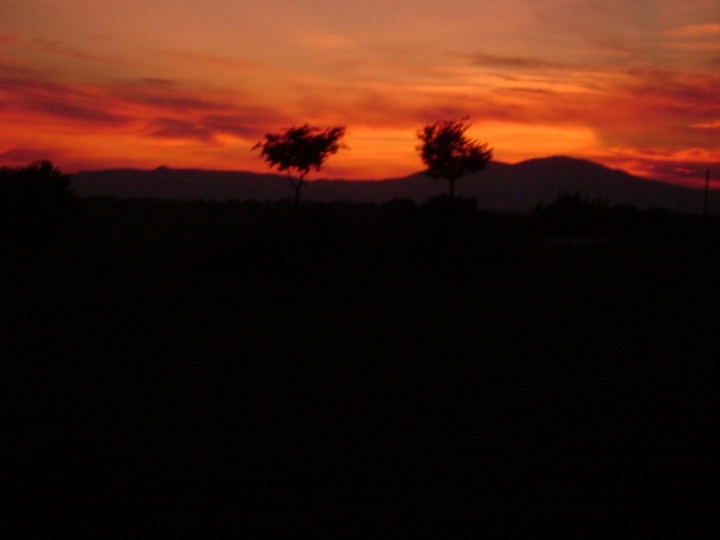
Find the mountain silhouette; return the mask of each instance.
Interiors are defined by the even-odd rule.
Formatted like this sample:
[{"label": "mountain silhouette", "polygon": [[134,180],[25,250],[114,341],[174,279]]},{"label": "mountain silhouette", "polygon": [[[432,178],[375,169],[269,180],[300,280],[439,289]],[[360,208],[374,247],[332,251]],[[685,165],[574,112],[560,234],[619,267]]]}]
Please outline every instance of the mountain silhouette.
[{"label": "mountain silhouette", "polygon": [[[560,192],[577,193],[586,198],[607,200],[610,205],[626,204],[642,208],[667,208],[678,212],[699,213],[703,210],[703,194],[701,190],[648,180],[586,160],[556,156],[525,161],[512,165],[500,162],[490,162],[484,171],[467,176],[457,181],[456,194],[462,196],[476,196],[480,207],[497,211],[521,211],[555,200]],[[162,166],[153,170],[119,169],[79,172],[73,175],[73,187],[78,196],[105,196],[194,200],[199,199],[220,201],[236,199],[276,200],[290,198],[293,193],[286,176],[239,171],[218,171],[194,169],[172,169]],[[406,177],[382,180],[317,180],[307,182],[302,199],[322,201],[338,200],[381,203],[400,198],[409,198],[420,202],[447,191],[446,182],[437,182],[421,172]],[[710,212],[718,212],[718,198],[715,191],[710,198]]]}]

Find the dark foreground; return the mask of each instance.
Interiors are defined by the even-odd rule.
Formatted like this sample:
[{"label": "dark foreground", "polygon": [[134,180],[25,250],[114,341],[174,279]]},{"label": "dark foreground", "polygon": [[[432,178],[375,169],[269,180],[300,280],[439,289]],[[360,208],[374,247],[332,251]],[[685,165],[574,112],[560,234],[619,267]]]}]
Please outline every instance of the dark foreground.
[{"label": "dark foreground", "polygon": [[228,277],[226,250],[190,236],[124,242],[119,233],[105,230],[114,240],[101,249],[96,232],[55,251],[5,260],[3,270],[2,382],[9,408],[3,419],[11,453],[4,465],[3,482],[15,494],[7,514],[18,518],[19,529],[38,528],[54,537],[60,531],[79,537],[92,532],[133,538],[231,527],[233,537],[263,538],[272,534],[367,538],[370,534],[455,537],[470,533],[504,537],[519,528],[528,537],[591,537],[696,536],[720,507],[718,450],[720,282],[716,263],[695,252],[617,256],[601,250],[559,254],[531,250],[461,270],[411,262],[318,262],[301,274],[271,273],[272,280],[238,265],[240,278]]}]

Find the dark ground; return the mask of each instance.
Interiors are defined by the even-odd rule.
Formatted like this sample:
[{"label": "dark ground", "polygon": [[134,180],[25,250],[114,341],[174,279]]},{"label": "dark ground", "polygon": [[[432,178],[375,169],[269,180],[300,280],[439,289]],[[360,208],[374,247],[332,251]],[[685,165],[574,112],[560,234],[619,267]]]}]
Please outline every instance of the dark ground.
[{"label": "dark ground", "polygon": [[[6,511],[23,531],[36,527],[51,537],[95,534],[132,537],[232,528],[234,538],[260,538],[273,534],[345,537],[392,536],[508,536],[518,528],[527,537],[695,537],[720,506],[718,486],[718,343],[720,283],[714,248],[679,242],[671,248],[619,247],[550,248],[516,239],[474,251],[467,264],[426,255],[390,256],[342,228],[350,249],[333,236],[304,232],[299,238],[269,227],[276,205],[237,213],[239,207],[86,200],[61,245],[2,258],[2,380],[9,409],[2,420],[10,451],[1,480],[15,496]],[[369,207],[354,206],[354,221],[368,219]]]}]

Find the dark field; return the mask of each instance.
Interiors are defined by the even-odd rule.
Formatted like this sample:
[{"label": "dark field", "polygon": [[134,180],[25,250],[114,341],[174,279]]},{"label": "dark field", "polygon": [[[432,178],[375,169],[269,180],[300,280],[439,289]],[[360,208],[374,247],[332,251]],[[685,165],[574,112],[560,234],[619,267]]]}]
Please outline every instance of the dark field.
[{"label": "dark field", "polygon": [[718,330],[720,326],[717,221],[657,212],[617,216],[581,230],[583,238],[603,238],[596,246],[543,246],[541,233],[561,226],[537,218],[403,205],[302,204],[296,211],[281,203],[183,203],[81,199],[60,243],[7,253],[0,261],[2,381],[10,412],[3,419],[11,453],[4,465],[3,481],[15,495],[9,514],[28,517],[19,528],[37,527],[54,538],[59,530],[80,537],[92,531],[134,538],[231,526],[233,537],[260,538],[273,533],[365,538],[371,534],[454,537],[469,533],[505,537],[518,528],[528,537],[590,537],[697,536],[705,517],[720,510],[718,483]]}]

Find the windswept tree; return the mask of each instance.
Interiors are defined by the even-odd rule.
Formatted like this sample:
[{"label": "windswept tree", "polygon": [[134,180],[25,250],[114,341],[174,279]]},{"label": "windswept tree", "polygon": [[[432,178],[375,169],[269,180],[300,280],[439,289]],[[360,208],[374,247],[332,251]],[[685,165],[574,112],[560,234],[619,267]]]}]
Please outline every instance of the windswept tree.
[{"label": "windswept tree", "polygon": [[[305,177],[312,168],[319,171],[327,158],[347,146],[342,142],[345,132],[345,127],[329,127],[324,130],[306,124],[300,127],[293,127],[284,130],[279,133],[265,135],[265,140],[256,144],[252,149],[261,148],[261,157],[272,166],[277,166],[279,171],[288,171],[288,178],[295,191],[294,203],[298,203]],[[294,170],[297,177],[291,176]]]},{"label": "windswept tree", "polygon": [[427,167],[426,173],[436,180],[442,178],[449,182],[449,197],[454,198],[454,182],[469,173],[481,170],[492,157],[492,149],[488,149],[486,144],[468,138],[465,133],[470,126],[463,121],[441,120],[431,125],[428,125],[417,131],[417,135],[421,142],[416,148],[420,153],[422,161]]}]

